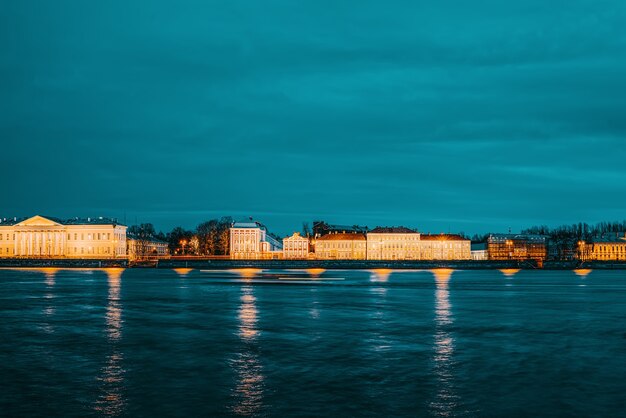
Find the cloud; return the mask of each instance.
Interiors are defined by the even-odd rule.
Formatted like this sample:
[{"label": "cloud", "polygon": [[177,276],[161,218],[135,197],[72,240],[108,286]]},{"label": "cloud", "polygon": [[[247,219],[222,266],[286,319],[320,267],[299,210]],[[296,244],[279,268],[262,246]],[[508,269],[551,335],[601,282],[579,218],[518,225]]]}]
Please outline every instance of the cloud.
[{"label": "cloud", "polygon": [[137,215],[165,229],[177,224],[191,226],[214,214],[259,214],[270,227],[286,233],[319,216],[340,223],[407,224],[426,230],[463,230],[473,232],[518,228],[535,223],[590,221],[620,217],[626,189],[622,167],[626,155],[625,140],[626,34],[622,29],[626,8],[622,1],[554,1],[443,3],[392,2],[383,6],[378,2],[183,2],[174,7],[165,2],[154,2],[148,7],[118,2],[97,3],[67,2],[44,3],[35,8],[19,2],[8,5],[0,23],[0,39],[6,47],[0,55],[0,135],[3,139],[0,192],[11,197],[3,207],[6,216],[48,213],[55,215]]}]

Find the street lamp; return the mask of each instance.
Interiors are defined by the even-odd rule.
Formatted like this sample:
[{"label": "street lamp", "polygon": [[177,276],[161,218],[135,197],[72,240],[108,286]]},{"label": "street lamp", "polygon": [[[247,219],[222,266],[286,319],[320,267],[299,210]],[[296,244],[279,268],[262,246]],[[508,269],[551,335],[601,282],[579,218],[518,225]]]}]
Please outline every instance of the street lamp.
[{"label": "street lamp", "polygon": [[182,250],[184,256],[185,253],[185,246],[187,243],[187,241],[185,240],[181,240],[180,243],[182,246]]}]

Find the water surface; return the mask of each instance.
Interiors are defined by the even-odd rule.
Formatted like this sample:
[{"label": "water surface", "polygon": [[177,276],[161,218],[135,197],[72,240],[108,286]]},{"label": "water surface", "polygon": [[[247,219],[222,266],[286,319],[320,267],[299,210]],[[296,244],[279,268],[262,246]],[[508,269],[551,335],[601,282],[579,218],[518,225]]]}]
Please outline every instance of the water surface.
[{"label": "water surface", "polygon": [[0,269],[0,415],[5,416],[396,416],[622,416],[626,401],[626,273],[618,271],[367,271],[229,271],[112,269],[80,270],[44,269]]}]

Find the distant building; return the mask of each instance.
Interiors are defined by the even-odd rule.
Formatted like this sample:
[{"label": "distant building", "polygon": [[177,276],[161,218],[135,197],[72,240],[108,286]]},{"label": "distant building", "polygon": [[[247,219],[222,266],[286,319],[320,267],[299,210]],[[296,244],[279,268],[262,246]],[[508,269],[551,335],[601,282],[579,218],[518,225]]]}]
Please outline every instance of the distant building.
[{"label": "distant building", "polygon": [[282,258],[282,244],[275,238],[267,232],[267,228],[259,222],[250,219],[233,223],[230,229],[230,257],[234,259],[257,259],[278,258]]},{"label": "distant building", "polygon": [[37,215],[26,219],[0,220],[0,257],[47,258],[89,258],[93,259],[126,258],[126,226],[120,224],[115,220],[101,217],[84,219],[76,218],[65,220]]},{"label": "distant building", "polygon": [[365,234],[359,233],[330,233],[322,236],[316,239],[315,250],[315,255],[317,259],[357,260],[362,260],[366,259],[366,255],[367,247]]},{"label": "distant building", "polygon": [[302,236],[297,231],[291,236],[283,238],[283,259],[304,259],[308,258],[309,252],[309,242],[308,238]]},{"label": "distant building", "polygon": [[626,261],[626,233],[622,232],[605,233],[599,236],[593,238],[591,243],[579,242],[579,254],[583,255],[584,260],[613,261]]},{"label": "distant building", "polygon": [[348,225],[338,225],[328,224],[323,221],[313,221],[313,233],[315,238],[317,238],[328,234],[335,233],[359,233],[364,234],[368,232],[368,226]]},{"label": "distant building", "polygon": [[467,260],[471,259],[471,241],[459,235],[453,234],[426,235],[422,234],[420,238],[421,240],[421,260]]},{"label": "distant building", "polygon": [[547,255],[547,250],[546,246],[547,242],[546,237],[541,235],[523,234],[491,234],[487,239],[489,259],[492,260],[545,260]]},{"label": "distant building", "polygon": [[472,243],[471,246],[471,259],[477,261],[488,260],[488,256],[487,245],[486,243]]},{"label": "distant building", "polygon": [[409,228],[403,227],[377,227],[367,232],[367,259],[372,260],[419,260],[421,252],[420,237],[420,233]]},{"label": "distant building", "polygon": [[169,256],[169,250],[168,243],[153,237],[147,238],[141,238],[131,234],[127,234],[127,251],[129,260],[133,261],[148,258],[159,258]]}]

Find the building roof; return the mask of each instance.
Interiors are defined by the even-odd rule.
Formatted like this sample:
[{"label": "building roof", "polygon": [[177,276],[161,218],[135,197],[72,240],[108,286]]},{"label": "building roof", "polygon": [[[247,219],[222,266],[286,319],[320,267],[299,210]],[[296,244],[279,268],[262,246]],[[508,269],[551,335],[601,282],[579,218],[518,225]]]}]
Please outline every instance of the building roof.
[{"label": "building roof", "polygon": [[23,221],[27,219],[28,218],[20,217],[22,218],[15,217],[13,218],[0,218],[0,226],[9,226],[14,225]]},{"label": "building roof", "polygon": [[151,237],[141,238],[136,235],[137,234],[127,233],[127,240],[141,240],[153,243],[169,244],[165,241],[161,240],[154,237]]},{"label": "building roof", "polygon": [[469,239],[463,237],[457,234],[433,234],[435,235],[427,234],[428,235],[422,234],[420,238],[421,240],[432,241],[469,241]]},{"label": "building roof", "polygon": [[301,236],[302,235],[298,232],[295,232],[291,235],[283,238],[283,240],[291,239],[292,240],[307,240],[308,242],[308,238]]},{"label": "building roof", "polygon": [[483,251],[487,250],[487,244],[485,243],[472,243],[471,246],[471,251]]},{"label": "building roof", "polygon": [[592,237],[592,242],[597,243],[626,243],[626,232],[613,232],[609,233],[605,233],[601,235]]},{"label": "building roof", "polygon": [[327,240],[344,240],[348,241],[352,240],[365,241],[366,239],[365,234],[359,233],[331,233],[333,234],[328,234],[318,238],[318,242],[320,240],[326,241]]},{"label": "building roof", "polygon": [[81,218],[77,217],[65,220],[57,217],[38,215],[18,218],[16,217],[7,219],[5,218],[0,219],[0,226],[5,225],[15,225],[33,218],[41,218],[63,225],[122,225],[115,218],[95,217]]},{"label": "building roof", "polygon": [[252,229],[257,228],[265,230],[267,230],[267,228],[261,223],[257,221],[254,221],[251,217],[241,220],[237,221],[233,223],[232,228],[250,228]]},{"label": "building roof", "polygon": [[78,217],[67,220],[57,220],[54,218],[45,217],[48,219],[51,219],[62,224],[67,225],[88,225],[86,224],[95,225],[122,225],[114,218],[99,217],[91,218],[92,217],[86,218],[78,218]]},{"label": "building roof", "polygon": [[418,234],[419,232],[415,230],[402,226],[394,227],[396,226],[388,227],[382,227],[378,226],[368,232],[371,233],[395,233],[414,234]]},{"label": "building roof", "polygon": [[539,241],[544,242],[546,241],[546,237],[542,235],[532,234],[490,234],[487,241],[502,241],[506,240],[519,241]]}]

